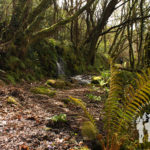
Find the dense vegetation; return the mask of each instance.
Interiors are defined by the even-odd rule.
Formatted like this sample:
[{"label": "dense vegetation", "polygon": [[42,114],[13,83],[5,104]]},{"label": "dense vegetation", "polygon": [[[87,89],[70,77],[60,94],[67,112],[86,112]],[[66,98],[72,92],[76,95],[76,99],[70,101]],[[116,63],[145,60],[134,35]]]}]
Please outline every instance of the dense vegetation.
[{"label": "dense vegetation", "polygon": [[[104,114],[102,115],[104,127],[104,134],[101,133],[93,116],[88,111],[83,101],[72,97],[68,99],[67,103],[73,102],[80,106],[88,120],[83,124],[82,129],[83,136],[92,141],[94,140],[100,149],[111,150],[143,148],[146,145],[138,143],[138,139],[133,128],[133,120],[139,115],[143,115],[142,112],[149,113],[150,91],[150,27],[150,2],[146,0],[60,0],[0,0],[0,77],[1,81],[15,85],[17,83],[39,81],[48,78],[54,78],[58,80],[49,80],[46,84],[48,87],[33,88],[31,91],[37,94],[53,95],[58,94],[49,90],[49,86],[53,86],[56,88],[71,86],[69,77],[79,74],[97,74],[101,76],[92,78],[92,83],[97,85],[106,90],[105,96],[109,95],[105,102]],[[99,99],[99,96],[95,96],[88,94],[89,99],[94,99],[95,104]],[[68,81],[62,81],[56,78],[60,78]]]}]

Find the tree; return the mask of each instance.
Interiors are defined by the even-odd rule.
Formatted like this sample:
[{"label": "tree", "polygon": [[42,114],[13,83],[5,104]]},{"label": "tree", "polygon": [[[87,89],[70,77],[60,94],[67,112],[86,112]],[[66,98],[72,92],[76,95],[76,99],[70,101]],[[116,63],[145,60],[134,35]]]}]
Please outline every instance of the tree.
[{"label": "tree", "polygon": [[88,51],[85,51],[86,55],[86,60],[87,64],[89,64],[93,65],[94,63],[96,51],[96,45],[101,34],[105,26],[106,25],[109,18],[114,11],[115,10],[115,6],[117,5],[119,1],[117,0],[112,0],[107,4],[106,2],[106,5],[99,19],[98,20],[97,24],[92,30],[87,38],[84,42],[83,47],[84,51],[85,49]]},{"label": "tree", "polygon": [[16,56],[24,58],[28,49],[30,45],[38,40],[49,37],[60,28],[64,25],[70,22],[76,18],[94,2],[96,0],[91,0],[79,10],[76,13],[69,17],[54,24],[47,28],[41,29],[39,26],[42,20],[44,13],[49,7],[53,5],[55,1],[51,0],[44,0],[40,1],[39,5],[38,5],[32,10],[33,1],[31,0],[12,0],[12,15],[10,20],[8,26],[6,26],[4,32],[1,32],[1,43],[0,47],[4,47],[3,48],[6,52],[10,52]]}]

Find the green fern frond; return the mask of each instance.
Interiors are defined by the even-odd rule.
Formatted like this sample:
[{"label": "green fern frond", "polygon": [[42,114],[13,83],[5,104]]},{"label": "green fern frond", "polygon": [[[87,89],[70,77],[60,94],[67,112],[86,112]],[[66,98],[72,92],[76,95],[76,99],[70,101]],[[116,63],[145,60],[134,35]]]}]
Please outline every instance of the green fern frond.
[{"label": "green fern frond", "polygon": [[83,109],[86,109],[86,104],[80,99],[74,98],[70,96],[69,95],[70,100],[75,104]]},{"label": "green fern frond", "polygon": [[133,107],[134,104],[134,111],[133,109],[132,113],[133,111],[132,116],[134,116],[134,113],[142,109],[144,106],[149,104],[150,100],[149,96],[150,92],[150,79],[149,77],[149,81],[145,82],[141,82],[144,81],[144,80],[140,78],[139,81],[139,83],[142,83],[140,87],[139,86],[137,90],[135,90],[133,97],[132,95],[132,100],[129,100],[126,108],[126,111],[130,109],[129,108]]},{"label": "green fern frond", "polygon": [[86,117],[87,118],[91,121],[91,122],[96,128],[95,120],[93,116],[89,113],[84,102],[80,99],[74,98],[70,96],[69,96],[71,101],[77,105],[83,110]]},{"label": "green fern frond", "polygon": [[[113,144],[117,145],[113,139],[114,135],[117,133],[119,134],[118,141],[120,137],[120,143],[121,145],[121,140],[128,133],[127,131],[130,124],[133,119],[145,106],[146,105],[150,104],[150,70],[149,68],[147,72],[143,72],[142,74],[137,74],[136,84],[137,86],[136,90],[133,86],[130,85],[127,89],[124,90],[121,79],[119,76],[120,73],[118,69],[111,64],[111,71],[110,86],[110,90],[107,101],[106,100],[105,111],[105,125],[107,133],[106,140],[107,138],[107,144],[109,148]],[[120,104],[120,99],[122,99]]]},{"label": "green fern frond", "polygon": [[117,122],[121,115],[122,117],[122,109],[120,101],[123,97],[122,98],[123,92],[123,87],[121,79],[119,76],[120,73],[117,68],[112,65],[114,64],[111,64],[111,70],[110,85],[110,89],[109,93],[108,98],[105,104],[105,116],[104,120],[105,122],[105,126],[106,130],[108,129],[112,131],[110,134],[113,132],[113,128],[115,123],[117,123]]},{"label": "green fern frond", "polygon": [[137,74],[137,76],[138,78],[136,79],[137,87],[135,90],[131,85],[128,90],[129,91],[127,94],[127,91],[125,96],[126,100],[126,105],[124,107],[124,115],[120,120],[118,123],[118,126],[116,123],[116,128],[118,128],[118,133],[121,128],[125,122],[131,122],[136,115],[140,112],[141,112],[144,107],[149,104],[150,104],[150,69],[148,69],[147,72],[142,72],[142,74]]},{"label": "green fern frond", "polygon": [[97,129],[91,122],[92,121],[88,121],[84,122],[81,129],[82,133],[83,136],[86,137],[87,140],[96,140],[99,133]]},{"label": "green fern frond", "polygon": [[77,105],[83,110],[86,117],[89,121],[84,122],[84,124],[82,126],[82,135],[87,138],[91,140],[97,139],[95,138],[98,136],[99,132],[97,127],[95,121],[94,117],[89,113],[84,102],[80,99],[74,98],[70,96],[69,96],[71,101]]}]

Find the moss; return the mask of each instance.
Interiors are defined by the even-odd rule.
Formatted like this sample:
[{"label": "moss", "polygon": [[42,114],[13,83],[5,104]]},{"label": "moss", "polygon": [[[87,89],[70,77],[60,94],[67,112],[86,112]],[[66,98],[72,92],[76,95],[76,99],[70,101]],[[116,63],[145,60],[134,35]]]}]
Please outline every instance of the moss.
[{"label": "moss", "polygon": [[48,41],[51,45],[52,46],[54,47],[62,45],[61,44],[61,42],[56,40],[52,38],[51,37]]},{"label": "moss", "polygon": [[46,81],[46,84],[53,86],[56,82],[56,80],[50,79]]},{"label": "moss", "polygon": [[18,105],[19,104],[15,98],[13,97],[8,97],[7,99],[7,103],[12,104]]},{"label": "moss", "polygon": [[[44,41],[39,41],[39,42],[31,46],[30,49],[28,53],[29,57],[33,62],[34,60],[34,64],[36,64],[35,68],[36,72],[39,72],[40,69],[44,75],[45,76],[57,76],[57,67],[56,63],[58,55],[57,57],[57,51],[54,45],[47,40],[42,40]],[[34,68],[33,66],[32,68]]]},{"label": "moss", "polygon": [[56,84],[55,82],[55,87],[58,88],[65,88],[66,86],[66,82],[62,80],[57,80]]},{"label": "moss", "polygon": [[6,80],[9,84],[9,82],[13,84],[14,85],[16,85],[16,81],[14,77],[12,75],[8,74],[6,76]]},{"label": "moss", "polygon": [[65,81],[60,79],[55,80],[51,79],[49,80],[47,80],[46,85],[49,85],[55,88],[68,88],[66,87],[70,86],[71,83]]},{"label": "moss", "polygon": [[36,94],[41,94],[50,96],[50,97],[55,95],[56,93],[56,91],[53,91],[46,87],[34,87],[36,88],[31,88],[31,92],[35,93]]}]

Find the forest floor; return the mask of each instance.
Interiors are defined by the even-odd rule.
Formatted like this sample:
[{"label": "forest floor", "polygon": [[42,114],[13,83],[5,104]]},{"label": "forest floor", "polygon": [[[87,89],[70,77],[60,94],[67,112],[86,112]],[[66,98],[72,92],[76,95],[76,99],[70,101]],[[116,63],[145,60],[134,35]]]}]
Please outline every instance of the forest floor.
[{"label": "forest floor", "polygon": [[[71,88],[65,89],[56,89],[56,94],[53,98],[45,95],[38,94],[34,94],[30,92],[30,88],[44,83],[37,83],[29,84],[25,83],[14,86],[10,85],[0,86],[0,150],[75,150],[80,149],[80,147],[88,145],[89,142],[84,141],[80,129],[81,125],[85,119],[83,111],[77,106],[71,103],[65,104],[64,101],[66,99],[70,96],[81,99],[85,102],[90,113],[93,114],[101,131],[102,123],[100,117],[100,112],[102,112],[104,100],[92,102],[87,96],[87,94],[91,93],[95,95],[105,97],[106,93],[101,88],[94,90],[89,86],[77,85]],[[63,123],[58,123],[54,124],[50,123],[47,119],[55,115],[61,114],[62,113],[67,115],[67,121]],[[16,98],[20,105],[8,104],[7,100],[10,95]]]}]

